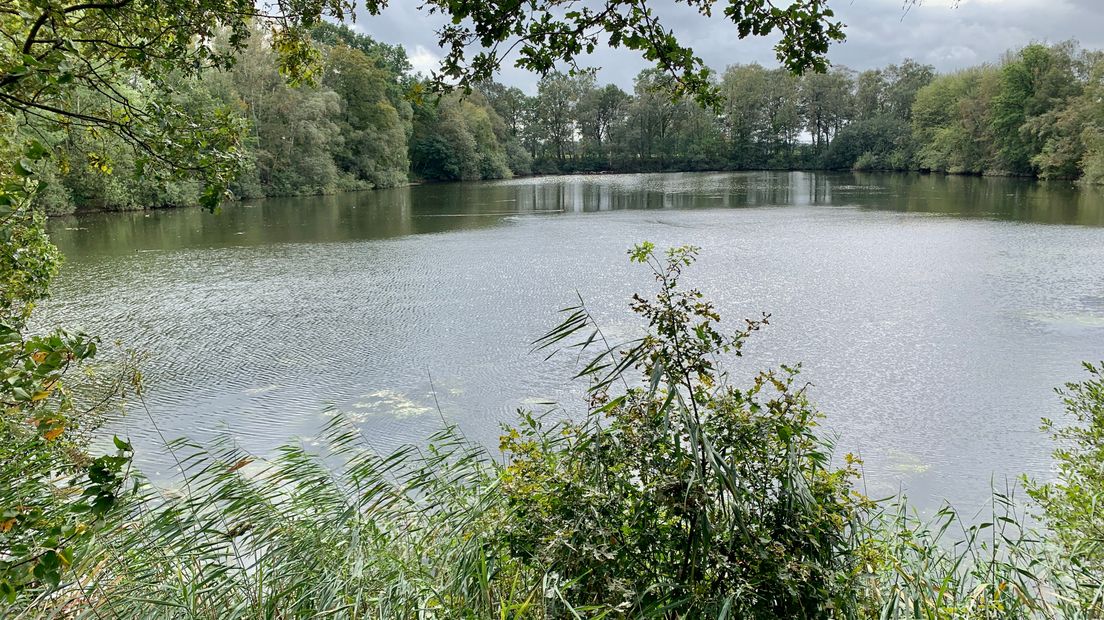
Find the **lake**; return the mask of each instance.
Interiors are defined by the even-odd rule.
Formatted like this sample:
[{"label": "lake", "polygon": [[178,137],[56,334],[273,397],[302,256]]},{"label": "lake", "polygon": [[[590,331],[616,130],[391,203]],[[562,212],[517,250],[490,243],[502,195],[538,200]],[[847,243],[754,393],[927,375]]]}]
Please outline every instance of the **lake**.
[{"label": "lake", "polygon": [[[638,333],[639,323],[627,310],[631,293],[651,291],[650,274],[627,261],[626,250],[637,241],[701,246],[701,259],[686,278],[713,299],[729,325],[769,311],[772,325],[753,337],[731,370],[740,384],[756,369],[798,361],[840,450],[862,454],[872,496],[902,489],[925,507],[947,498],[961,505],[979,505],[990,486],[1021,474],[1048,475],[1050,445],[1038,429],[1040,417],[1062,414],[1053,388],[1084,376],[1079,363],[1104,358],[1104,195],[1099,191],[1017,180],[934,176],[760,172],[560,177],[445,185],[231,204],[218,216],[194,209],[87,215],[53,220],[50,232],[68,259],[39,320],[58,322],[143,351],[149,413],[164,436],[206,441],[226,433],[247,449],[263,455],[287,440],[306,441],[337,411],[355,421],[379,450],[423,440],[445,421],[456,422],[471,439],[492,445],[519,407],[543,411],[556,401],[568,415],[581,409],[584,385],[571,381],[576,360],[533,353],[529,344],[558,322],[556,311],[583,296],[608,333],[624,338]],[[145,412],[132,404],[107,430],[133,438],[139,465],[155,479],[171,475],[168,459]]]}]

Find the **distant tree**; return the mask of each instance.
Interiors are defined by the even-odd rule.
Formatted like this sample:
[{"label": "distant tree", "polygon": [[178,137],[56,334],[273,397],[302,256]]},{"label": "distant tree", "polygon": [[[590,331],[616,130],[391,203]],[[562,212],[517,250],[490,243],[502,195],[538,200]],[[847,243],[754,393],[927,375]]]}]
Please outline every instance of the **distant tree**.
[{"label": "distant tree", "polygon": [[534,127],[541,137],[541,155],[554,160],[561,169],[568,158],[572,156],[576,130],[577,108],[582,94],[594,86],[594,75],[589,73],[572,76],[565,73],[556,72],[547,75],[539,81],[537,94],[533,103],[533,115],[532,120]]},{"label": "distant tree", "polygon": [[899,65],[890,65],[881,72],[885,83],[884,98],[884,110],[896,118],[907,122],[911,120],[912,108],[918,91],[932,81],[935,75],[934,67],[927,65],[923,65],[911,59],[906,59]]},{"label": "distant tree", "polygon": [[681,110],[675,115],[672,131],[672,153],[668,156],[669,166],[673,164],[679,169],[692,170],[709,170],[729,167],[724,157],[727,150],[721,121],[711,108],[704,108],[693,101],[682,99],[677,104]]},{"label": "distant tree", "polygon": [[917,92],[912,115],[913,136],[918,146],[916,162],[920,169],[956,173],[981,173],[988,169],[993,158],[993,142],[990,131],[990,104],[1000,85],[1000,72],[992,67],[984,66],[938,77]]},{"label": "distant tree", "polygon": [[497,82],[489,81],[478,84],[476,89],[484,96],[504,122],[511,136],[517,137],[521,135],[527,121],[528,97],[518,87],[507,87]]},{"label": "distant tree", "polygon": [[760,142],[766,145],[766,164],[772,167],[788,167],[793,165],[795,160],[795,148],[804,125],[806,124],[802,111],[799,79],[791,73],[783,69],[775,69],[770,72],[767,82],[767,96],[766,123],[761,127]]},{"label": "distant tree", "polygon": [[1074,76],[1070,52],[1067,46],[1048,47],[1036,44],[1025,47],[1016,57],[1001,68],[999,89],[992,102],[990,123],[996,154],[994,165],[999,171],[1017,174],[1029,174],[1035,171],[1031,160],[1043,149],[1039,133],[1030,131],[1027,125],[1032,119],[1048,114],[1068,98],[1079,93],[1079,86]]},{"label": "distant tree", "polygon": [[770,107],[770,94],[769,90],[770,72],[757,64],[730,66],[721,78],[721,88],[725,103],[723,110],[725,131],[728,141],[729,158],[734,166],[741,168],[760,166],[764,163],[772,141],[768,111]]},{"label": "distant tree", "polygon": [[884,113],[870,118],[864,118],[848,124],[838,133],[827,151],[823,162],[825,167],[832,169],[900,170],[911,169],[913,152],[910,127],[908,123],[889,114]]},{"label": "distant tree", "polygon": [[832,139],[853,116],[853,83],[851,73],[845,70],[837,69],[829,73],[807,75],[801,80],[800,91],[800,99],[802,110],[806,123],[806,129],[812,137],[814,147],[818,152],[830,146]]},{"label": "distant tree", "polygon": [[886,112],[887,104],[887,90],[888,86],[886,77],[882,69],[873,69],[861,72],[855,77],[854,116],[859,120],[873,118]]},{"label": "distant tree", "polygon": [[366,181],[377,187],[388,187],[406,183],[409,165],[407,139],[412,119],[409,103],[400,100],[398,110],[388,96],[388,89],[395,76],[379,66],[361,50],[339,44],[328,50],[323,83],[341,98],[342,108],[339,121],[342,141],[334,152],[334,159],[342,171],[361,181]]},{"label": "distant tree", "polygon": [[367,35],[355,31],[345,24],[328,22],[323,22],[314,26],[310,32],[312,39],[326,47],[334,47],[342,44],[362,53],[377,66],[391,75],[397,77],[404,76],[412,71],[412,67],[405,49],[402,45],[394,45],[380,42]]},{"label": "distant tree", "polygon": [[611,84],[601,87],[594,87],[586,83],[577,106],[577,125],[584,153],[594,159],[599,165],[611,166],[613,153],[613,136],[624,125],[629,105],[632,98],[620,88]]},{"label": "distant tree", "polygon": [[425,101],[415,108],[414,132],[411,144],[411,162],[413,172],[419,177],[432,180],[471,180],[505,178],[512,174],[507,147],[499,138],[505,131],[505,124],[481,95],[463,97],[455,93],[430,101]]},{"label": "distant tree", "polygon": [[864,71],[855,78],[854,119],[841,129],[829,147],[824,164],[830,168],[851,168],[900,170],[912,168],[915,164],[915,143],[912,138],[911,119],[917,92],[933,80],[934,68],[907,59],[900,65],[890,65],[882,69]]},{"label": "distant tree", "polygon": [[634,83],[634,99],[629,108],[626,129],[629,140],[630,156],[636,160],[642,170],[661,170],[665,168],[668,158],[673,152],[672,132],[676,116],[683,111],[676,100],[669,80],[660,71],[649,69],[639,73]]},{"label": "distant tree", "polygon": [[1022,129],[1039,148],[1030,160],[1033,168],[1042,178],[1076,178],[1083,175],[1088,183],[1101,181],[1099,165],[1101,154],[1101,137],[1104,133],[1104,70],[1104,51],[1083,52],[1074,59],[1074,72],[1077,77],[1077,94],[1069,96],[1062,102],[1056,102],[1051,109],[1026,120]]}]

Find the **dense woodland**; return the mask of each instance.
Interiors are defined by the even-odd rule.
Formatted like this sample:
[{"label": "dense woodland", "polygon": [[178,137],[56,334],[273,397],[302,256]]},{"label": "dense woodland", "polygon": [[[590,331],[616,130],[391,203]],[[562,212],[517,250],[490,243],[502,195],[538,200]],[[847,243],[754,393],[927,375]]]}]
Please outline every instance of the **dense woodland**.
[{"label": "dense woodland", "polygon": [[[1079,50],[1075,44],[1030,45],[998,62],[944,75],[911,60],[859,73],[843,68],[797,76],[782,68],[735,64],[714,78],[722,99],[715,108],[671,96],[670,81],[654,68],[638,74],[632,94],[614,85],[598,85],[592,73],[546,75],[534,96],[494,82],[481,82],[469,93],[434,94],[427,78],[413,75],[403,47],[383,44],[343,26],[324,24],[312,33],[324,67],[311,83],[289,85],[279,71],[276,54],[266,45],[252,45],[239,54],[231,70],[176,84],[182,106],[200,115],[229,114],[248,129],[245,171],[231,188],[237,197],[316,194],[399,185],[415,180],[443,181],[507,178],[514,175],[565,173],[769,169],[913,170],[973,174],[1020,175],[1104,183],[1104,53]],[[134,154],[124,142],[108,133],[69,131],[58,137],[59,152],[39,202],[54,214],[86,209],[127,209],[196,204],[201,190],[199,181],[148,179],[135,171]]]}]

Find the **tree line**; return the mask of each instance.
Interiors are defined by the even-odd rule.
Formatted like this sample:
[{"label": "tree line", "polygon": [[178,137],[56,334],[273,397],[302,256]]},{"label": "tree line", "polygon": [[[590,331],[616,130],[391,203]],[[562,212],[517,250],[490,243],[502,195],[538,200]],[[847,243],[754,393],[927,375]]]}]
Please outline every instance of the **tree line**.
[{"label": "tree line", "polygon": [[[799,76],[781,68],[736,64],[709,78],[719,95],[709,106],[678,95],[672,82],[660,69],[647,69],[636,76],[632,94],[612,84],[599,85],[593,72],[550,73],[541,79],[534,95],[491,81],[476,82],[470,90],[437,95],[429,78],[414,74],[403,47],[382,43],[342,25],[322,24],[312,30],[313,50],[321,59],[318,72],[297,84],[285,80],[277,53],[268,45],[249,45],[235,55],[231,69],[173,83],[174,103],[196,118],[217,117],[240,127],[246,138],[238,147],[247,164],[230,186],[237,198],[317,194],[401,185],[413,180],[444,181],[494,179],[533,174],[771,169],[857,169],[1030,176],[1104,183],[1104,54],[1069,43],[1027,46],[997,62],[939,76],[932,67],[910,60],[861,73],[842,68]],[[36,200],[52,214],[91,208],[115,210],[198,204],[204,190],[199,179],[144,176],[132,144],[109,132],[65,130],[54,137],[55,157],[42,173],[46,183]],[[75,105],[105,95],[89,90],[73,95]],[[272,35],[255,28],[255,43]]]},{"label": "tree line", "polygon": [[757,64],[732,66],[714,79],[720,90],[720,104],[711,108],[672,98],[668,78],[654,69],[638,74],[631,94],[613,85],[596,85],[593,75],[553,74],[541,80],[535,97],[493,83],[481,90],[532,159],[535,173],[771,169],[858,169],[1032,176],[1104,183],[1104,53],[1079,49],[1073,42],[1054,45],[1032,44],[998,62],[939,76],[931,66],[911,61],[858,73],[844,68],[797,76],[782,68],[768,69]]}]

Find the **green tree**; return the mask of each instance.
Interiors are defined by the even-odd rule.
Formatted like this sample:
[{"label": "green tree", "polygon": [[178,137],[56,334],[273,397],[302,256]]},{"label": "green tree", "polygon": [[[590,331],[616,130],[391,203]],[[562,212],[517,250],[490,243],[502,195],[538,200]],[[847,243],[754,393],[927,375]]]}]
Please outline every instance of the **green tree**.
[{"label": "green tree", "polygon": [[243,185],[253,181],[263,195],[288,195],[325,193],[334,191],[342,185],[343,176],[334,159],[344,142],[340,123],[342,119],[342,101],[339,95],[325,86],[311,85],[289,85],[279,73],[276,52],[261,44],[266,34],[258,29],[253,31],[253,42],[239,55],[232,71],[217,77],[228,82],[224,88],[237,102],[250,124],[251,179],[244,180]]},{"label": "green tree", "polygon": [[725,159],[726,147],[722,123],[712,108],[704,108],[693,101],[682,99],[677,103],[681,110],[675,117],[672,130],[673,142],[671,158],[680,170],[708,170],[728,167]]},{"label": "green tree", "polygon": [[341,98],[342,108],[338,125],[342,140],[334,155],[334,159],[343,172],[377,187],[389,187],[405,183],[409,167],[407,141],[412,115],[409,104],[402,100],[398,111],[388,96],[389,85],[395,83],[396,76],[379,67],[371,58],[361,51],[341,44],[327,50],[323,84],[332,89]]},{"label": "green tree", "polygon": [[766,146],[766,161],[768,167],[792,167],[796,161],[795,149],[805,121],[800,102],[800,83],[798,78],[791,73],[781,69],[775,69],[770,72],[767,89],[766,123],[762,126],[760,142]]},{"label": "green tree", "polygon": [[564,73],[556,72],[545,76],[538,84],[538,92],[533,101],[534,115],[532,119],[534,130],[541,138],[540,156],[554,161],[557,168],[563,170],[574,153],[577,109],[581,95],[586,90],[593,87],[594,78],[592,74],[581,74],[577,76],[571,76]]},{"label": "green tree", "polygon": [[1094,160],[1099,161],[1100,153],[1100,136],[1104,130],[1104,110],[1100,104],[1104,91],[1104,52],[1085,52],[1075,59],[1075,72],[1079,77],[1080,93],[1070,97],[1045,112],[1026,121],[1023,130],[1040,146],[1038,151],[1030,162],[1041,178],[1076,178],[1083,175],[1088,183],[1100,182],[1100,170],[1094,174]]},{"label": "green tree", "polygon": [[1015,174],[1030,174],[1035,171],[1031,160],[1043,149],[1039,133],[1030,131],[1029,124],[1033,119],[1046,115],[1068,98],[1077,94],[1079,86],[1074,76],[1070,51],[1067,45],[1048,47],[1036,44],[1025,47],[1016,57],[1001,68],[1000,87],[992,101],[991,126],[996,156],[993,163],[997,171]]},{"label": "green tree", "polygon": [[851,72],[838,69],[828,73],[819,74],[815,73],[804,76],[800,85],[800,104],[806,125],[805,129],[812,137],[814,149],[819,152],[829,147],[832,139],[853,116],[853,88]]},{"label": "green tree", "polygon": [[471,180],[508,178],[512,175],[506,145],[499,138],[506,134],[505,124],[481,95],[475,94],[464,96],[454,93],[432,101],[425,101],[416,108],[414,133],[411,146],[412,170],[420,177],[432,180]]},{"label": "green tree", "polygon": [[583,89],[576,109],[577,125],[585,156],[596,163],[596,167],[613,168],[613,137],[621,128],[625,121],[631,97],[617,86],[611,84],[600,87],[588,87]]},{"label": "green tree", "polygon": [[896,170],[908,169],[912,166],[913,150],[910,124],[889,114],[882,114],[869,118],[861,119],[848,124],[839,132],[826,153],[824,161],[825,166],[832,169]]},{"label": "green tree", "polygon": [[890,65],[882,72],[886,85],[884,93],[884,101],[885,111],[894,117],[907,122],[911,120],[912,110],[916,95],[919,90],[931,82],[935,75],[934,67],[920,64],[911,59],[906,59],[899,65]]},{"label": "green tree", "polygon": [[668,162],[668,157],[674,153],[672,133],[676,117],[684,110],[678,105],[669,81],[660,71],[649,69],[639,73],[634,82],[634,98],[628,110],[626,125],[627,145],[630,149],[627,154],[640,170],[663,170]]},{"label": "green tree", "polygon": [[773,141],[769,127],[770,72],[757,64],[731,66],[724,73],[721,80],[722,94],[724,98],[724,121],[729,147],[729,158],[736,168],[752,168],[762,166],[768,158],[769,142]]},{"label": "green tree", "polygon": [[855,80],[855,119],[840,130],[830,147],[824,163],[828,168],[849,168],[902,170],[914,167],[915,151],[911,125],[912,112],[917,92],[933,80],[934,68],[907,59],[900,65],[890,65],[883,69],[861,72]]},{"label": "green tree", "polygon": [[520,137],[528,121],[527,115],[528,98],[518,87],[507,87],[494,81],[479,83],[477,90],[484,96],[504,122],[512,137]]},{"label": "green tree", "polygon": [[348,26],[340,23],[322,22],[313,27],[310,34],[314,41],[326,47],[333,47],[344,45],[360,52],[372,62],[379,69],[396,78],[404,76],[413,70],[405,49],[402,45],[393,45],[377,41],[369,36],[357,32]]},{"label": "green tree", "polygon": [[980,67],[938,77],[917,92],[912,115],[913,134],[917,145],[917,166],[922,169],[954,173],[981,173],[987,170],[994,156],[989,119],[990,102],[999,88],[1000,72],[992,67]]},{"label": "green tree", "polygon": [[886,112],[888,83],[887,77],[882,69],[874,69],[861,72],[855,77],[855,118],[860,121],[878,116]]}]

